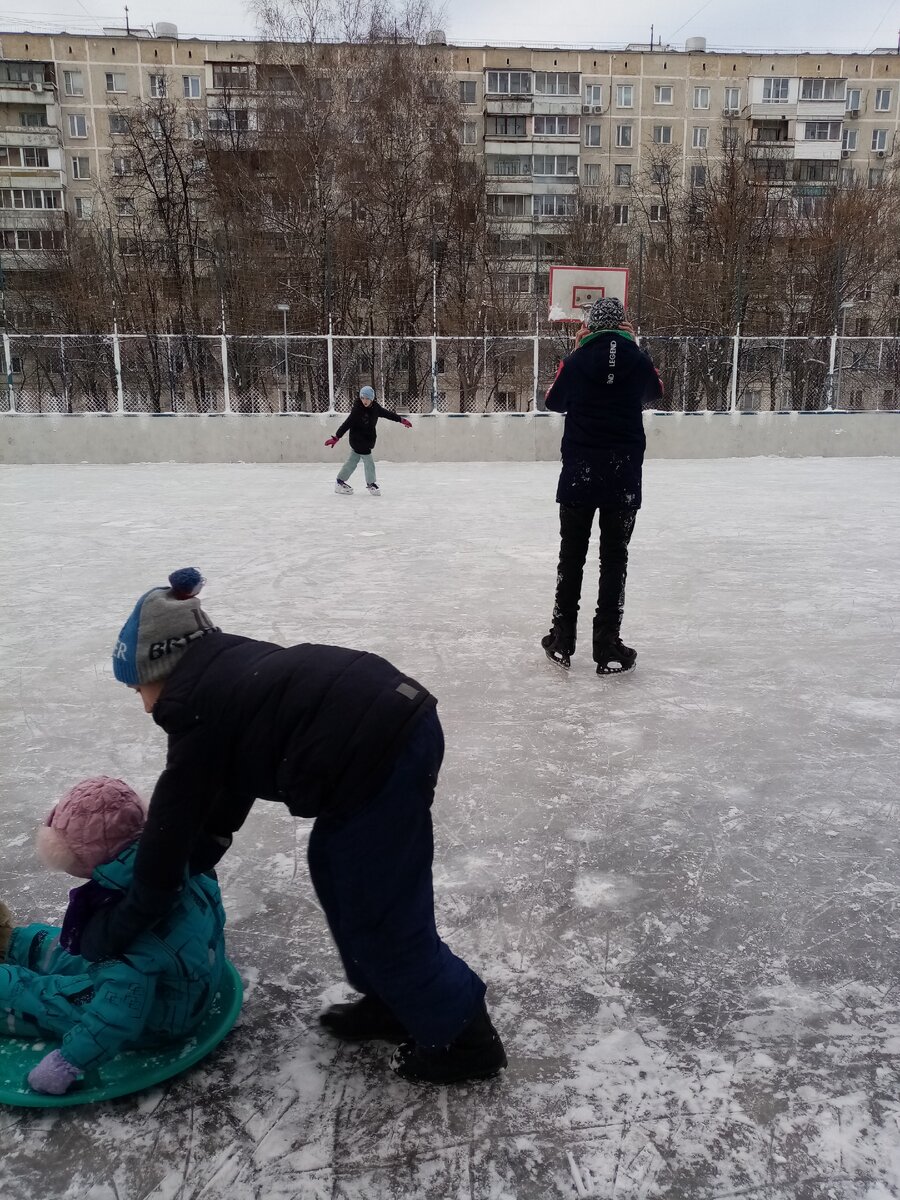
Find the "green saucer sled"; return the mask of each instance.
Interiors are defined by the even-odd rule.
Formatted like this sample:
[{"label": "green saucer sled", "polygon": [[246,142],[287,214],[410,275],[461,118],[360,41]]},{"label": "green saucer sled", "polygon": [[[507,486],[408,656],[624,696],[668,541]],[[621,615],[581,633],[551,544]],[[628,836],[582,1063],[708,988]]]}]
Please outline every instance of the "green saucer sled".
[{"label": "green saucer sled", "polygon": [[243,989],[239,974],[230,962],[226,961],[222,983],[207,1017],[191,1036],[180,1042],[157,1049],[123,1052],[99,1069],[89,1072],[63,1096],[38,1094],[27,1085],[27,1075],[53,1047],[52,1039],[40,1042],[18,1038],[0,1037],[0,1104],[38,1108],[67,1107],[105,1101],[147,1089],[183,1072],[203,1059],[223,1040],[233,1027],[241,1010]]}]

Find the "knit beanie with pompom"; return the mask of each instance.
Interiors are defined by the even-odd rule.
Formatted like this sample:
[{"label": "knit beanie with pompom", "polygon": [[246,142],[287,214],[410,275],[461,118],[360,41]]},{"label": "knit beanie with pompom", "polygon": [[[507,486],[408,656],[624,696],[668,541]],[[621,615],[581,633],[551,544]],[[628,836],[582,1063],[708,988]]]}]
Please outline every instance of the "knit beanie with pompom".
[{"label": "knit beanie with pompom", "polygon": [[183,568],[169,575],[169,587],[155,587],[141,597],[122,629],[113,652],[113,671],[116,679],[132,687],[167,678],[171,674],[180,658],[195,640],[218,630],[203,610],[198,595],[205,582],[197,568]]}]

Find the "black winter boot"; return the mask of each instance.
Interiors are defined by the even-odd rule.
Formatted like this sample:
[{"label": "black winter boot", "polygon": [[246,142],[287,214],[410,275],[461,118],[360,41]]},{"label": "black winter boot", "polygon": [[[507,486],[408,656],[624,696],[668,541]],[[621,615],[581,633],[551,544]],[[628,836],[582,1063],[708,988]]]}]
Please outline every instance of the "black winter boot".
[{"label": "black winter boot", "polygon": [[375,996],[363,995],[359,1000],[333,1005],[322,1013],[319,1018],[321,1024],[331,1033],[340,1039],[353,1042],[372,1040],[400,1042],[408,1036],[407,1031],[382,1001]]},{"label": "black winter boot", "polygon": [[562,637],[558,632],[552,630],[541,639],[541,644],[549,660],[565,670],[570,670],[570,659],[575,647],[574,640]]},{"label": "black winter boot", "polygon": [[594,642],[594,659],[597,664],[597,675],[604,675],[628,672],[635,667],[637,652],[633,649],[624,645],[617,635],[615,638]]},{"label": "black winter boot", "polygon": [[490,1078],[507,1067],[507,1059],[502,1042],[489,1017],[483,1001],[475,1016],[456,1039],[447,1047],[425,1048],[412,1041],[403,1042],[392,1055],[390,1066],[400,1076],[410,1081],[440,1084],[451,1084],[472,1080]]}]

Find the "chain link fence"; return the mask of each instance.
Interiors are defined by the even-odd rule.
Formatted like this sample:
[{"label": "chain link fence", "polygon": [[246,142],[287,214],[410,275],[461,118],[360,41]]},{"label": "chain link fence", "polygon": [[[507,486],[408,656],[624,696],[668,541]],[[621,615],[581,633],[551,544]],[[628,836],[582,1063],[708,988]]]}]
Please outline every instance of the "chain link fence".
[{"label": "chain link fence", "polygon": [[[0,409],[23,414],[150,413],[219,414],[340,413],[348,411],[361,386],[371,384],[384,404],[408,414],[438,412],[476,414],[541,411],[560,362],[572,348],[571,334],[564,330],[540,334],[402,338],[335,335],[268,335],[2,334]],[[657,409],[665,412],[888,411],[900,409],[900,337],[731,337],[650,335],[640,339],[664,380],[665,394]]]}]

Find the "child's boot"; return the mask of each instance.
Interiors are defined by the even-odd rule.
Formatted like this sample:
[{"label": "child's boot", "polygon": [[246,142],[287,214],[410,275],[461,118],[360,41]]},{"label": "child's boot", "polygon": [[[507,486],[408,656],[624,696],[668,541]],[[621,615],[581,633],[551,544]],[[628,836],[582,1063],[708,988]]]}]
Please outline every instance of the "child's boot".
[{"label": "child's boot", "polygon": [[507,1059],[501,1039],[491,1022],[483,1001],[475,1016],[452,1043],[447,1047],[427,1048],[410,1041],[402,1043],[392,1055],[390,1066],[397,1074],[410,1081],[449,1084],[492,1077],[507,1067]]},{"label": "child's boot", "polygon": [[14,926],[11,914],[4,903],[0,900],[0,962],[5,961]]}]

